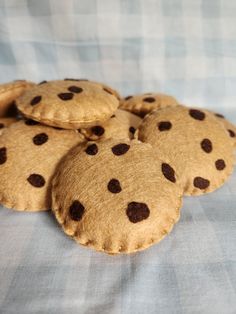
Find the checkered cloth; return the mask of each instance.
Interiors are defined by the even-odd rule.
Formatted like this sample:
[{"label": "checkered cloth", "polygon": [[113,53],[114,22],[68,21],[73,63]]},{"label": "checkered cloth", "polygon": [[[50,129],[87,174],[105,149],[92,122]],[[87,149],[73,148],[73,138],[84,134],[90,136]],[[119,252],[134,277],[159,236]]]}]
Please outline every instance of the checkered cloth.
[{"label": "checkered cloth", "polygon": [[[78,0],[0,0],[0,82],[24,78],[36,81],[47,79],[70,77],[82,77],[103,81],[117,88],[125,95],[139,92],[160,91],[175,95],[182,102],[204,106],[227,115],[236,121],[236,2],[231,0]],[[49,313],[62,314],[72,313],[87,314],[154,314],[184,313],[215,314],[236,313],[236,172],[225,186],[214,193],[205,196],[185,199],[180,222],[176,226],[171,234],[159,244],[141,253],[128,256],[111,257],[79,246],[62,233],[51,213],[18,213],[4,208],[0,208],[0,313],[9,314]]]}]

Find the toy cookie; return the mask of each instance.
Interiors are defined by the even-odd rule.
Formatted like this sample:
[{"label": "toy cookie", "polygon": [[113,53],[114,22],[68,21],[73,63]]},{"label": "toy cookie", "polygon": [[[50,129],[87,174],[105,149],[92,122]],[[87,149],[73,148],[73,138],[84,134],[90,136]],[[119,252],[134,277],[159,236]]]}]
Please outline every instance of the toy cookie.
[{"label": "toy cookie", "polygon": [[47,125],[68,129],[77,129],[83,127],[88,127],[93,126],[110,118],[117,108],[119,104],[117,97],[101,85],[88,81],[65,80],[61,81],[51,81],[39,84],[17,99],[17,105],[19,110],[27,117]]},{"label": "toy cookie", "polygon": [[23,94],[27,89],[31,88],[34,84],[30,82],[28,82],[24,80],[19,80],[15,81],[3,84],[0,85],[0,117],[16,115],[16,110],[14,102],[16,98]]},{"label": "toy cookie", "polygon": [[183,106],[178,106],[174,107],[169,107],[154,111],[145,117],[138,131],[138,137],[141,141],[150,143],[158,150],[161,155],[168,157],[179,178],[178,183],[183,187],[185,194],[192,195],[196,195],[211,192],[220,187],[227,179],[233,170],[233,144],[226,130],[218,119],[208,112],[201,109],[188,108]]},{"label": "toy cookie", "polygon": [[177,100],[173,97],[168,95],[157,93],[148,93],[144,94],[131,96],[128,96],[122,100],[120,104],[120,108],[129,111],[142,117],[143,117],[152,110],[161,108],[169,106],[175,106],[178,104]]},{"label": "toy cookie", "polygon": [[136,130],[141,123],[142,119],[135,115],[127,111],[118,109],[110,119],[102,124],[96,125],[90,128],[86,129],[81,129],[80,131],[87,139],[92,140],[114,138],[127,138],[133,139]]},{"label": "toy cookie", "polygon": [[182,191],[176,183],[175,171],[168,162],[160,160],[150,145],[135,140],[131,141],[127,140],[110,139],[105,141],[91,142],[77,147],[71,151],[60,164],[53,181],[52,197],[53,201],[53,211],[58,221],[62,226],[65,233],[81,244],[109,254],[130,253],[142,250],[158,242],[169,233],[179,218],[179,211],[182,201]]},{"label": "toy cookie", "polygon": [[17,122],[5,129],[0,137],[0,203],[7,207],[22,211],[36,211],[49,209],[51,205],[51,178],[59,161],[71,148],[84,140],[81,135],[71,130],[61,130],[41,125],[32,120],[26,120]]},{"label": "toy cookie", "polygon": [[4,128],[8,127],[12,124],[18,121],[16,118],[0,118],[0,135],[1,135],[4,129]]}]

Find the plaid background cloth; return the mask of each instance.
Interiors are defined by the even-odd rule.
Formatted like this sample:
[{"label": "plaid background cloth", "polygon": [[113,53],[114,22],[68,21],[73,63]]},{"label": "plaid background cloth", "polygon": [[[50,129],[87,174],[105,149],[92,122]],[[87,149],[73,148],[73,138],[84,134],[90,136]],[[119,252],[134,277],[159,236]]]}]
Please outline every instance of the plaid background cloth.
[{"label": "plaid background cloth", "polygon": [[[175,95],[182,102],[210,108],[229,116],[236,122],[236,2],[232,0],[138,0],[49,0],[0,0],[0,82],[24,78],[35,81],[68,77],[81,77],[103,81],[119,89],[123,95],[152,91],[161,91]],[[236,172],[224,187],[212,194],[193,198],[185,198],[180,221],[169,236],[159,244],[141,253],[128,256],[111,257],[80,247],[63,234],[50,213],[18,213],[4,208],[0,208],[0,313],[6,314],[51,313],[109,314],[196,313],[236,313]]]}]

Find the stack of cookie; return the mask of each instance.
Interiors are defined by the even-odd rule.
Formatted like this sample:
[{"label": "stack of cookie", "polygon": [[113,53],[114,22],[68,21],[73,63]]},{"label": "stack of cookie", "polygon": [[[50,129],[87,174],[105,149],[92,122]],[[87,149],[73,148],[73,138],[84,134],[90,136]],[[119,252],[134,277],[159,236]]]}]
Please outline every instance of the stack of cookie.
[{"label": "stack of cookie", "polygon": [[[142,250],[158,242],[169,233],[179,218],[183,195],[198,195],[214,191],[224,183],[233,171],[234,155],[234,148],[236,144],[236,127],[219,115],[202,109],[188,108],[179,104],[173,97],[161,94],[145,94],[127,97],[121,100],[118,92],[104,84],[85,80],[66,79],[59,81],[43,81],[37,85],[25,82],[25,86],[19,94],[7,93],[12,96],[5,103],[5,109],[14,100],[22,118],[3,130],[0,139],[0,200],[3,205],[21,211],[52,210],[65,233],[81,244],[109,254],[128,253]],[[0,87],[0,105],[4,95]]]}]

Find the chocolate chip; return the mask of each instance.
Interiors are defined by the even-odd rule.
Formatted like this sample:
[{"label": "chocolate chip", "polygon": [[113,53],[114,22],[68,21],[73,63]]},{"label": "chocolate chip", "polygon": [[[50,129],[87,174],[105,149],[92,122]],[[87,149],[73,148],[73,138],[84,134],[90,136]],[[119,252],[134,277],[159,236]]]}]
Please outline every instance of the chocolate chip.
[{"label": "chocolate chip", "polygon": [[142,100],[145,102],[151,103],[155,102],[156,99],[153,97],[146,97]]},{"label": "chocolate chip", "polygon": [[82,79],[84,78],[80,79],[66,78],[65,77],[64,81],[90,81],[87,79]]},{"label": "chocolate chip", "polygon": [[224,119],[225,118],[222,114],[216,113],[215,114],[216,117],[223,118]]},{"label": "chocolate chip", "polygon": [[148,207],[145,203],[132,202],[128,204],[128,209],[127,207],[126,213],[131,223],[137,223],[143,220],[148,218],[150,214],[150,211]]},{"label": "chocolate chip", "polygon": [[30,126],[37,125],[40,123],[31,119],[27,119],[25,122],[25,124]]},{"label": "chocolate chip", "polygon": [[65,101],[70,100],[73,98],[74,94],[72,93],[61,93],[59,94],[58,95],[58,96],[60,99]]},{"label": "chocolate chip", "polygon": [[120,182],[116,179],[111,179],[108,184],[108,186],[107,186],[109,191],[112,193],[117,193],[121,192],[122,188],[121,190]]},{"label": "chocolate chip", "polygon": [[229,132],[230,137],[235,137],[236,135],[234,131],[230,129],[228,129],[228,134]]},{"label": "chocolate chip", "polygon": [[135,128],[131,126],[129,129],[129,132],[133,134],[135,133],[136,129]]},{"label": "chocolate chip", "polygon": [[147,114],[148,112],[144,110],[139,110],[141,111],[137,114],[142,118],[144,118]]},{"label": "chocolate chip", "polygon": [[98,148],[96,144],[90,144],[92,145],[88,145],[85,151],[88,155],[96,155],[98,152]]},{"label": "chocolate chip", "polygon": [[37,84],[40,85],[47,83],[47,81],[45,80],[43,81],[42,81],[39,83]]},{"label": "chocolate chip", "polygon": [[134,97],[130,95],[128,96],[123,99],[128,100]]},{"label": "chocolate chip", "polygon": [[0,123],[0,129],[4,128],[6,126],[2,123]]},{"label": "chocolate chip", "polygon": [[119,156],[124,154],[129,150],[130,146],[130,145],[123,143],[119,143],[121,144],[118,144],[112,147],[112,151],[114,155]]},{"label": "chocolate chip", "polygon": [[114,96],[115,96],[113,92],[107,88],[103,87],[103,90],[108,93]]},{"label": "chocolate chip", "polygon": [[175,173],[174,169],[168,164],[166,163],[162,163],[162,172],[165,177],[165,178],[174,183],[176,182]]},{"label": "chocolate chip", "polygon": [[2,147],[1,149],[0,147],[0,165],[5,163],[7,159],[7,151],[6,147]]},{"label": "chocolate chip", "polygon": [[215,165],[217,170],[223,170],[226,166],[225,161],[222,159],[218,159],[217,161],[216,159]]},{"label": "chocolate chip", "polygon": [[205,113],[199,110],[195,109],[190,109],[189,111],[189,115],[193,118],[197,120],[200,120],[201,121],[205,119]]},{"label": "chocolate chip", "polygon": [[70,207],[69,209],[69,213],[72,220],[76,221],[80,221],[82,219],[84,212],[85,209],[83,205],[78,201],[74,201]]},{"label": "chocolate chip", "polygon": [[44,177],[38,174],[31,174],[27,179],[28,182],[33,186],[39,188],[39,187],[43,187],[45,184],[45,179],[43,178]]},{"label": "chocolate chip", "polygon": [[103,127],[99,126],[95,126],[91,128],[91,130],[93,133],[94,134],[97,136],[102,136],[104,134],[105,130]]},{"label": "chocolate chip", "polygon": [[157,124],[159,130],[162,131],[166,131],[171,129],[172,125],[172,123],[168,121],[162,121]]},{"label": "chocolate chip", "polygon": [[72,86],[68,87],[68,90],[73,93],[80,93],[84,90],[80,87],[76,86]]},{"label": "chocolate chip", "polygon": [[202,190],[207,188],[208,186],[209,188],[210,182],[210,181],[204,178],[200,177],[195,177],[193,183],[196,188],[202,189]]},{"label": "chocolate chip", "polygon": [[37,104],[41,101],[42,97],[43,96],[35,96],[31,101],[31,105],[33,106]]},{"label": "chocolate chip", "polygon": [[211,152],[213,148],[212,143],[209,139],[203,139],[201,143],[201,147],[206,153],[210,153]]},{"label": "chocolate chip", "polygon": [[111,118],[115,118],[116,117],[114,113],[111,117]]},{"label": "chocolate chip", "polygon": [[34,135],[33,142],[35,145],[41,145],[45,143],[45,141],[46,143],[48,139],[48,135],[45,133],[39,133],[41,134],[37,134],[35,137]]}]

